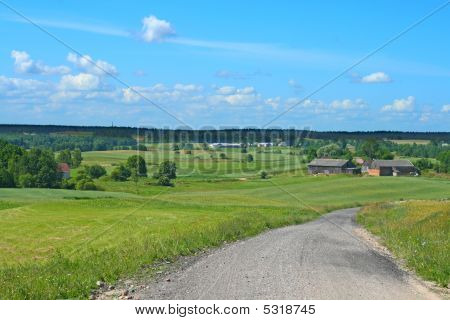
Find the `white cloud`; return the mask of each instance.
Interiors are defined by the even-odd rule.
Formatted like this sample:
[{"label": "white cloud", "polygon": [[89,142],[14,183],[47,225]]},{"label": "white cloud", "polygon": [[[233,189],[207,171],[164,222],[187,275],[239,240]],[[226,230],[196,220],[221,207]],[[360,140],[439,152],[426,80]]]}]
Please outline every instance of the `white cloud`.
[{"label": "white cloud", "polygon": [[175,84],[174,87],[175,90],[183,91],[188,92],[197,92],[202,90],[203,89],[202,86],[197,85],[193,84]]},{"label": "white cloud", "polygon": [[70,72],[70,68],[63,66],[50,67],[39,61],[36,62],[30,58],[30,55],[24,51],[20,51],[14,50],[11,52],[11,56],[14,60],[15,71],[19,73],[36,74],[48,75],[57,74],[66,74]]},{"label": "white cloud", "polygon": [[86,73],[81,73],[77,75],[64,75],[60,81],[59,88],[63,90],[92,90],[98,88],[100,81],[99,77],[95,75],[90,74]]},{"label": "white cloud", "polygon": [[408,112],[413,111],[415,102],[415,98],[412,96],[408,96],[407,98],[403,99],[396,99],[390,104],[386,105],[382,107],[381,111],[385,112],[387,111],[400,112],[398,113],[404,112]]},{"label": "white cloud", "polygon": [[174,35],[175,32],[171,25],[168,21],[158,19],[158,18],[152,15],[142,19],[142,37],[144,41],[149,42],[157,42],[162,41],[169,36]]},{"label": "white cloud", "polygon": [[392,81],[389,75],[383,72],[375,72],[362,77],[360,80],[361,83],[383,83],[390,82]]},{"label": "white cloud", "polygon": [[366,107],[367,105],[365,101],[361,99],[357,99],[353,100],[349,99],[345,99],[341,100],[333,100],[330,104],[330,106],[334,109],[342,109],[346,110],[351,109],[358,109]]},{"label": "white cloud", "polygon": [[450,112],[450,104],[446,104],[448,105],[443,105],[441,111],[444,112]]},{"label": "white cloud", "polygon": [[108,74],[116,75],[118,74],[117,70],[115,66],[105,61],[101,60],[96,61],[87,55],[80,56],[74,53],[68,53],[67,60],[75,65],[84,72],[96,75],[102,76]]},{"label": "white cloud", "polygon": [[281,98],[280,97],[276,97],[274,98],[269,98],[264,101],[265,103],[266,104],[270,106],[274,109],[277,109],[280,103]]},{"label": "white cloud", "polygon": [[224,86],[216,89],[217,94],[226,95],[232,94],[236,92],[236,88],[232,86]]}]

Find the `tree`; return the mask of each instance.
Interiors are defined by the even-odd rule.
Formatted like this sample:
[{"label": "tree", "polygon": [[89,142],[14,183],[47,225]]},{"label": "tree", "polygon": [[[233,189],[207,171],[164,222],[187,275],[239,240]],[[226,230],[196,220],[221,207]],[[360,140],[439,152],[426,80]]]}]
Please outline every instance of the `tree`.
[{"label": "tree", "polygon": [[425,170],[430,169],[434,166],[433,165],[430,160],[423,158],[421,158],[414,162],[414,166],[418,168],[420,170]]},{"label": "tree", "polygon": [[227,157],[225,153],[220,153],[219,155],[220,159],[227,159]]},{"label": "tree", "polygon": [[80,166],[83,159],[82,156],[81,150],[79,149],[74,149],[76,150],[72,151],[72,165],[75,169],[76,168]]},{"label": "tree", "polygon": [[159,178],[164,175],[168,177],[170,179],[176,179],[176,170],[177,170],[175,162],[168,160],[166,160],[161,163],[160,163],[158,171],[154,176],[155,178]]},{"label": "tree", "polygon": [[11,187],[15,187],[14,178],[12,174],[7,170],[4,168],[0,168],[0,187],[5,188]]},{"label": "tree", "polygon": [[139,155],[134,155],[130,157],[129,157],[126,164],[127,168],[131,171],[132,169],[136,170],[137,175],[140,177],[146,177],[147,175],[147,168],[146,163],[143,157]]},{"label": "tree", "polygon": [[252,154],[248,154],[247,157],[247,161],[249,162],[253,162],[254,158]]},{"label": "tree", "polygon": [[261,171],[260,174],[260,178],[263,179],[267,179],[268,177],[268,173],[265,171]]},{"label": "tree", "polygon": [[127,167],[122,164],[117,167],[111,172],[111,178],[115,181],[125,181],[131,176],[131,172],[130,171]]},{"label": "tree", "polygon": [[325,158],[323,157],[332,158],[340,157],[343,153],[343,152],[339,145],[335,143],[327,145],[320,147],[317,151],[317,156],[320,158]]},{"label": "tree", "polygon": [[241,149],[241,153],[247,153],[247,149],[248,148],[244,147]]},{"label": "tree", "polygon": [[66,163],[70,165],[72,165],[72,155],[70,150],[66,149],[61,151],[60,152],[57,157],[57,161],[61,163]]},{"label": "tree", "polygon": [[450,150],[440,153],[437,157],[438,162],[439,160],[439,164],[438,171],[444,173],[450,173]]},{"label": "tree", "polygon": [[106,170],[101,165],[95,164],[94,165],[87,167],[86,167],[88,175],[92,178],[95,179],[99,178],[105,175],[106,175]]}]

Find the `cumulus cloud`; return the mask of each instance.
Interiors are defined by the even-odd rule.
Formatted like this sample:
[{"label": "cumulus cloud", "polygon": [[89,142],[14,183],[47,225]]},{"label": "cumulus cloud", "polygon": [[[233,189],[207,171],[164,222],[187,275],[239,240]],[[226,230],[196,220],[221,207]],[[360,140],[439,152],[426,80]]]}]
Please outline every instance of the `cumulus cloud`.
[{"label": "cumulus cloud", "polygon": [[413,111],[415,103],[415,97],[411,96],[406,97],[408,98],[400,99],[396,99],[390,104],[386,105],[382,107],[381,111],[385,112],[388,111],[399,112],[397,113],[408,112]]},{"label": "cumulus cloud", "polygon": [[444,112],[450,112],[450,104],[446,104],[448,105],[443,105],[441,111]]},{"label": "cumulus cloud", "polygon": [[66,74],[70,72],[70,68],[66,66],[60,66],[52,67],[45,64],[39,61],[35,62],[35,61],[31,59],[30,55],[24,51],[20,51],[14,50],[11,52],[11,56],[14,60],[14,65],[16,73],[33,74],[51,75],[56,74]]},{"label": "cumulus cloud", "polygon": [[277,97],[273,98],[269,98],[264,100],[265,104],[270,106],[274,109],[277,109],[280,103],[281,99],[280,97]]},{"label": "cumulus cloud", "polygon": [[68,53],[67,60],[72,63],[84,72],[100,76],[107,74],[117,75],[118,74],[117,70],[115,66],[105,61],[101,60],[96,60],[92,59],[89,55],[85,55],[81,56],[74,53]]},{"label": "cumulus cloud", "polygon": [[193,84],[175,84],[174,87],[175,90],[183,91],[188,92],[197,92],[202,90],[202,86],[197,85]]},{"label": "cumulus cloud", "polygon": [[159,19],[155,16],[151,15],[142,19],[142,39],[147,42],[159,42],[170,36],[175,34],[175,30],[173,29],[171,25],[168,21]]},{"label": "cumulus cloud", "polygon": [[209,102],[213,105],[218,105],[224,103],[233,106],[249,106],[253,104],[261,103],[261,96],[256,92],[254,88],[250,86],[242,88],[236,88],[229,86],[225,86],[216,89],[216,94],[209,97]]},{"label": "cumulus cloud", "polygon": [[353,109],[360,109],[366,107],[367,105],[365,101],[361,99],[357,99],[353,100],[349,99],[345,99],[341,100],[333,100],[330,104],[330,106],[334,109],[342,109],[346,110]]},{"label": "cumulus cloud", "polygon": [[361,83],[383,83],[390,82],[392,81],[389,75],[383,72],[375,72],[362,77],[360,80]]},{"label": "cumulus cloud", "polygon": [[100,83],[100,80],[98,76],[87,73],[81,73],[77,75],[64,75],[61,79],[59,84],[59,88],[63,90],[92,90],[97,89]]}]

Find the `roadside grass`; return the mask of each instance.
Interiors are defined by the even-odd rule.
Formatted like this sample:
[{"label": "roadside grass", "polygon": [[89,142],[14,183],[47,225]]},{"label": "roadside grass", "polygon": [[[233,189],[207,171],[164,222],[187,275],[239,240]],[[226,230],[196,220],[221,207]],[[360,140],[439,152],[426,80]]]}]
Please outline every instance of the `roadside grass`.
[{"label": "roadside grass", "polygon": [[398,257],[404,260],[407,266],[412,269],[424,279],[433,281],[443,287],[448,287],[450,280],[450,201],[409,201],[400,203],[373,204],[366,207],[358,214],[357,220],[371,232],[380,237],[386,246]]}]

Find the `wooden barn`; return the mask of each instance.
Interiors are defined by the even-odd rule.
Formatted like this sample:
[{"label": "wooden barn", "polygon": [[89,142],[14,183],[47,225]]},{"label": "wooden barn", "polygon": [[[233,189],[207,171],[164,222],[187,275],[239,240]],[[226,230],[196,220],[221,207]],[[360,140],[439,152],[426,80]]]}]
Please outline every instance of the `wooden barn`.
[{"label": "wooden barn", "polygon": [[374,176],[415,176],[419,174],[418,170],[409,160],[401,159],[396,160],[373,160],[369,165],[367,171],[368,174]]},{"label": "wooden barn", "polygon": [[58,163],[57,167],[57,171],[61,174],[63,178],[68,179],[71,177],[70,172],[70,166],[66,163]]},{"label": "wooden barn", "polygon": [[343,159],[315,159],[308,164],[308,174],[340,174],[344,173],[351,174],[355,174],[360,173],[360,170],[353,165],[351,161]]}]

